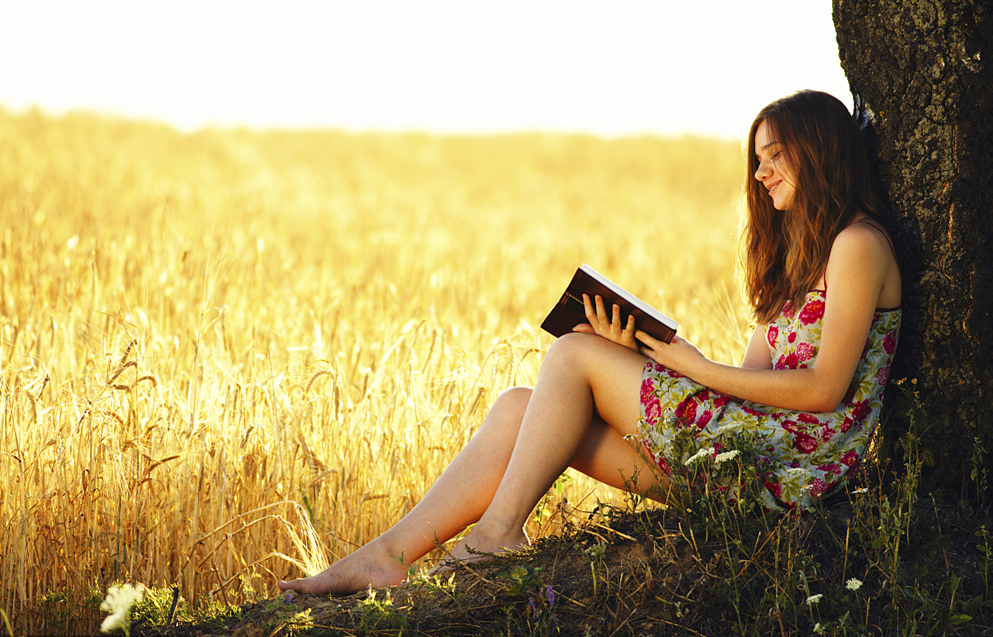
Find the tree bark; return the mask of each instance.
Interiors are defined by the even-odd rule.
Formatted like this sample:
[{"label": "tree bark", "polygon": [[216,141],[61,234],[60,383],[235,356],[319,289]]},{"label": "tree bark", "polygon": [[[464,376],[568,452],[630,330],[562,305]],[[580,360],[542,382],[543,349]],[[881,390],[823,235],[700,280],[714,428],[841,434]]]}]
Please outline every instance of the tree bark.
[{"label": "tree bark", "polygon": [[[882,453],[900,462],[898,443],[909,431],[921,437],[920,449],[933,455],[934,464],[925,467],[925,485],[985,490],[984,466],[993,477],[993,441],[993,286],[993,4],[988,0],[833,0],[833,14],[841,62],[856,101],[873,112],[880,179],[899,222],[894,237],[901,258],[905,285],[903,325],[892,379],[906,379],[903,387],[915,390],[924,417],[905,407],[893,410],[882,428]],[[898,402],[902,391],[891,383],[890,404]]]}]

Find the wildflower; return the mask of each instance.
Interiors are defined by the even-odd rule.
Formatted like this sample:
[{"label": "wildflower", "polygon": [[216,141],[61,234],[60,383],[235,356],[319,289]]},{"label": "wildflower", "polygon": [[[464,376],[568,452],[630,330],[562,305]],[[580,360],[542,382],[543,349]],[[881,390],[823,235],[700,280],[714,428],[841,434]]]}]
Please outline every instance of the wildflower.
[{"label": "wildflower", "polygon": [[724,452],[716,455],[715,462],[718,465],[724,462],[729,461],[736,457],[741,452],[738,450],[732,450],[730,451]]},{"label": "wildflower", "polygon": [[106,598],[101,604],[100,609],[110,613],[101,624],[101,632],[110,632],[118,628],[123,628],[128,633],[129,621],[129,612],[133,604],[142,598],[144,591],[143,585],[139,584],[135,587],[129,584],[125,584],[119,587],[115,586],[110,587]]},{"label": "wildflower", "polygon": [[547,592],[547,596],[549,607],[554,607],[555,602],[555,598],[553,589],[552,585],[548,584],[546,592]]},{"label": "wildflower", "polygon": [[806,603],[808,606],[815,605],[820,601],[824,594],[816,594],[810,596],[806,599]]},{"label": "wildflower", "polygon": [[868,491],[868,489],[864,487],[860,487],[862,488],[855,489],[852,494],[859,495],[869,492]]},{"label": "wildflower", "polygon": [[846,581],[846,589],[853,591],[857,591],[862,585],[862,581],[856,578],[852,578]]},{"label": "wildflower", "polygon": [[713,447],[700,448],[693,456],[692,456],[685,461],[683,465],[687,466],[698,460],[712,455],[714,451]]},{"label": "wildflower", "polygon": [[816,623],[813,629],[814,633],[819,635],[824,634],[825,634],[825,629],[819,622],[817,623]]}]

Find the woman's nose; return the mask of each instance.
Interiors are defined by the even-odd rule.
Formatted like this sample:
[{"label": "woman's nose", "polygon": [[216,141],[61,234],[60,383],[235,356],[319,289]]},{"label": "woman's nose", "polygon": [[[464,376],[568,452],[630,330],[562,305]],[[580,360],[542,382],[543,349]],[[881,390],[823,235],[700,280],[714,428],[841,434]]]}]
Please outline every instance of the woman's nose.
[{"label": "woman's nose", "polygon": [[761,181],[772,172],[765,160],[760,162],[758,167],[754,175],[757,180]]}]

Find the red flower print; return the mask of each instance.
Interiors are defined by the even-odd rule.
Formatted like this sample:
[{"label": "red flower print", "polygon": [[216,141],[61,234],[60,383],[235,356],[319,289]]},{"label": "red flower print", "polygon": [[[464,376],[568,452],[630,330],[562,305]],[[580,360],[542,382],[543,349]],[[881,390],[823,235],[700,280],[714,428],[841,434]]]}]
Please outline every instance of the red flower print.
[{"label": "red flower print", "polygon": [[718,394],[713,403],[716,410],[719,410],[726,406],[730,401],[730,397],[725,394]]},{"label": "red flower print", "polygon": [[770,347],[775,347],[775,343],[778,337],[779,333],[778,327],[774,325],[769,325],[766,333],[767,341]]},{"label": "red flower print", "polygon": [[818,418],[812,414],[808,413],[800,413],[797,418],[801,422],[808,424],[820,424]]},{"label": "red flower print", "polygon": [[821,432],[821,439],[823,442],[827,442],[835,435],[836,431],[835,429],[825,426]]},{"label": "red flower print", "polygon": [[811,454],[817,449],[817,439],[814,437],[806,433],[799,432],[795,434],[794,441],[794,447],[803,454]]},{"label": "red flower print", "polygon": [[846,417],[840,426],[840,431],[845,434],[850,428],[853,423],[853,419],[850,417]]},{"label": "red flower print", "polygon": [[647,440],[643,441],[643,445],[646,451],[651,458],[663,472],[668,476],[672,476],[672,470],[664,456],[656,456],[652,451]]},{"label": "red flower print", "polygon": [[883,348],[886,353],[892,355],[895,350],[896,343],[897,339],[895,334],[891,332],[886,335],[883,340]]},{"label": "red flower print", "polygon": [[783,305],[781,313],[784,318],[791,319],[795,316],[795,311],[790,301],[786,301]]},{"label": "red flower print", "polygon": [[871,408],[867,399],[853,404],[854,408],[851,416],[857,421],[864,421],[871,411]]},{"label": "red flower print", "polygon": [[703,430],[713,417],[713,413],[709,410],[705,410],[699,417],[697,420],[697,427]]},{"label": "red flower print", "polygon": [[673,474],[672,468],[669,466],[668,462],[665,457],[660,457],[657,462],[657,464],[662,472],[667,476],[672,476]]},{"label": "red flower print", "polygon": [[650,378],[645,378],[642,383],[641,388],[641,393],[640,395],[642,404],[643,403],[647,402],[654,392],[654,381]]},{"label": "red flower print", "polygon": [[854,450],[850,450],[842,456],[841,460],[840,458],[841,463],[850,468],[857,464],[859,461],[859,456]]},{"label": "red flower print", "polygon": [[790,333],[787,340],[791,344],[795,342],[797,337],[797,333],[795,331],[791,332]]},{"label": "red flower print", "polygon": [[774,369],[781,370],[786,368],[786,357],[781,355],[775,362]]},{"label": "red flower print", "polygon": [[787,369],[797,369],[798,362],[798,357],[796,353],[792,353],[788,355],[787,354],[784,364]]},{"label": "red flower print", "polygon": [[809,487],[809,491],[813,497],[817,497],[822,495],[829,490],[831,486],[819,478],[815,478]]},{"label": "red flower print", "polygon": [[889,367],[884,367],[879,370],[876,378],[877,384],[881,386],[885,385],[888,379],[889,371]]},{"label": "red flower print", "polygon": [[840,466],[836,463],[826,463],[817,467],[817,469],[825,473],[830,473],[834,475],[841,475],[842,472]]},{"label": "red flower print", "polygon": [[781,496],[782,489],[780,484],[776,483],[769,482],[765,482],[764,485],[777,499]]},{"label": "red flower print", "polygon": [[814,347],[810,343],[802,342],[797,347],[796,352],[797,356],[801,362],[807,362],[814,358],[816,352]]},{"label": "red flower print", "polygon": [[811,300],[801,309],[799,317],[801,323],[808,325],[817,321],[823,317],[825,305],[824,301],[818,300]]},{"label": "red flower print", "polygon": [[695,421],[697,405],[693,397],[690,397],[679,403],[675,411],[675,416],[685,425]]},{"label": "red flower print", "polygon": [[790,420],[784,420],[782,423],[782,428],[786,431],[790,433],[797,433],[798,429],[795,422]]},{"label": "red flower print", "polygon": [[661,406],[657,399],[652,398],[651,402],[647,403],[643,403],[644,407],[644,420],[649,424],[653,424],[657,422],[661,415]]}]

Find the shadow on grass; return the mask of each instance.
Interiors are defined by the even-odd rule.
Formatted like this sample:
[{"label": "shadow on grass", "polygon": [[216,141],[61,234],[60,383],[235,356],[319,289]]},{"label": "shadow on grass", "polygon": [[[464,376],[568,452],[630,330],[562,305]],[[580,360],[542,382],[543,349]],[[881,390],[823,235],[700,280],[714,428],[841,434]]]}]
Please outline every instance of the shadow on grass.
[{"label": "shadow on grass", "polygon": [[204,623],[159,627],[137,624],[131,634],[172,636],[217,634],[247,636],[299,633],[357,635],[417,634],[424,635],[748,635],[985,634],[992,628],[993,602],[988,602],[991,520],[963,503],[932,495],[909,506],[899,481],[884,484],[880,474],[876,484],[857,486],[835,496],[817,511],[796,518],[774,515],[741,515],[735,508],[710,502],[705,511],[666,509],[617,510],[602,506],[565,533],[539,541],[529,550],[464,566],[442,579],[415,574],[405,585],[337,598],[303,595],[247,605]]}]

